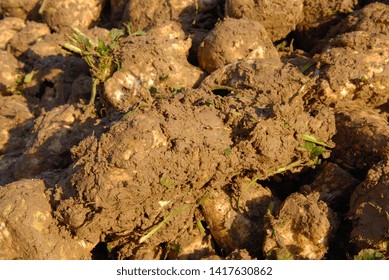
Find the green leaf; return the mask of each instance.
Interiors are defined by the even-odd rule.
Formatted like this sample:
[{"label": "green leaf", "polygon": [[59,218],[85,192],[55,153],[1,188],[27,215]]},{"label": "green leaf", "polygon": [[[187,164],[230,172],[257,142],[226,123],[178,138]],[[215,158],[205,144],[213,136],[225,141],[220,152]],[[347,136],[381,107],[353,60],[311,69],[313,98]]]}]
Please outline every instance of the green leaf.
[{"label": "green leaf", "polygon": [[148,233],[141,238],[140,237],[139,243],[143,243],[153,235],[161,228],[174,216],[181,213],[185,210],[191,206],[191,204],[185,204],[178,209],[168,215],[156,226]]},{"label": "green leaf", "polygon": [[164,186],[170,190],[174,187],[174,183],[172,183],[169,179],[165,178],[160,178],[160,183]]},{"label": "green leaf", "polygon": [[97,49],[98,53],[102,55],[103,56],[105,56],[108,52],[109,51],[108,47],[104,41],[100,38],[99,37]]},{"label": "green leaf", "polygon": [[153,87],[153,86],[149,88],[149,92],[152,94],[157,94],[158,92],[158,88],[157,87]]},{"label": "green leaf", "polygon": [[309,68],[315,64],[315,62],[309,62],[306,64],[300,68],[299,67],[300,72],[304,74],[304,72],[306,72]]},{"label": "green leaf", "polygon": [[125,30],[123,29],[119,29],[113,28],[115,29],[112,29],[109,33],[110,38],[114,41],[116,41],[121,37],[125,35]]},{"label": "green leaf", "polygon": [[203,232],[204,234],[205,230],[201,222],[202,221],[196,221],[196,226],[202,234]]},{"label": "green leaf", "polygon": [[34,70],[32,71],[25,76],[23,81],[24,83],[28,83],[32,81],[34,77],[37,72],[37,71]]},{"label": "green leaf", "polygon": [[78,29],[77,28],[73,28],[73,40],[84,50],[89,50],[93,49],[93,45],[94,45],[90,39]]},{"label": "green leaf", "polygon": [[144,36],[146,33],[145,32],[141,30],[138,30],[130,34],[133,36]]},{"label": "green leaf", "polygon": [[118,45],[118,41],[113,41],[109,46],[109,47],[110,52],[114,52],[113,51],[116,47]]},{"label": "green leaf", "polygon": [[80,48],[69,43],[65,43],[63,46],[63,48],[74,53],[81,55],[83,52]]},{"label": "green leaf", "polygon": [[310,157],[313,159],[318,157],[324,153],[324,152],[328,150],[322,147],[315,147],[315,149],[314,147],[310,153]]},{"label": "green leaf", "polygon": [[318,145],[319,145],[330,148],[330,146],[329,146],[325,143],[316,139],[314,136],[307,134],[303,134],[302,136],[302,140],[309,142],[314,143]]},{"label": "green leaf", "polygon": [[310,153],[316,146],[314,143],[305,141],[303,145],[304,148]]},{"label": "green leaf", "polygon": [[360,251],[358,255],[354,256],[354,260],[384,260],[385,258],[385,257],[382,253],[377,250],[371,249],[364,249]]},{"label": "green leaf", "polygon": [[209,194],[208,193],[204,195],[201,197],[201,198],[196,201],[196,202],[198,205],[202,205],[205,201],[205,200],[209,198]]}]

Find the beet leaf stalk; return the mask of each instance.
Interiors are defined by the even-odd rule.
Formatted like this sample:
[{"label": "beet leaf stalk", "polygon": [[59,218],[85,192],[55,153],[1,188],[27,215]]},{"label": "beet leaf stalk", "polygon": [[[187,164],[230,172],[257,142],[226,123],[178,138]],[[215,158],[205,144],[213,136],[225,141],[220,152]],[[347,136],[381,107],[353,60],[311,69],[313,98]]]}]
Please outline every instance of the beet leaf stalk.
[{"label": "beet leaf stalk", "polygon": [[77,28],[73,28],[70,37],[71,42],[63,45],[63,48],[69,51],[80,55],[87,64],[88,64],[92,78],[93,83],[91,93],[91,97],[88,105],[94,105],[97,93],[98,86],[103,83],[112,76],[112,74],[120,68],[120,64],[114,57],[114,50],[118,44],[119,38],[125,35],[125,31],[121,29],[112,29],[109,34],[110,39],[108,43],[99,37],[98,43],[94,42]]}]

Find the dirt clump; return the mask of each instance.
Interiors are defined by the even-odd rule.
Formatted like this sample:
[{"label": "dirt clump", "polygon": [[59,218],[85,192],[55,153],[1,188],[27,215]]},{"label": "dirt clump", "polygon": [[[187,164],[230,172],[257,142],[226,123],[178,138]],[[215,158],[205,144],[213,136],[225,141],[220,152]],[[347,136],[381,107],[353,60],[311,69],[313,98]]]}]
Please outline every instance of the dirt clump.
[{"label": "dirt clump", "polygon": [[178,0],[166,1],[154,0],[145,2],[141,0],[130,0],[126,6],[123,21],[125,22],[129,22],[134,30],[148,30],[154,26],[163,25],[167,22],[172,21],[176,21],[180,23],[184,31],[188,31],[191,26],[196,13],[196,9],[195,6],[196,0]]},{"label": "dirt clump", "polygon": [[53,30],[57,31],[66,26],[87,28],[91,28],[98,20],[103,7],[104,0],[94,0],[90,1],[76,0],[49,0],[44,2],[44,4],[40,7],[39,12],[41,15],[44,22]]},{"label": "dirt clump", "polygon": [[[84,77],[88,77],[89,71],[85,63],[82,59],[75,57],[66,58],[61,56],[49,56],[37,60],[31,73],[33,75],[31,79],[28,83],[23,83],[24,91],[36,105],[36,114],[38,115],[62,105],[66,104],[73,99],[74,100],[73,92],[71,90],[74,86],[75,80]],[[81,94],[77,94],[79,98],[75,101],[79,102],[80,98],[88,99],[90,95],[90,86],[82,92],[81,88]]]},{"label": "dirt clump", "polygon": [[348,203],[351,193],[360,182],[359,180],[354,177],[348,172],[340,167],[336,164],[332,163],[325,163],[321,168],[314,180],[310,185],[304,185],[301,190],[302,194],[307,194],[313,192],[318,192],[321,200],[325,202],[333,208],[337,208],[342,207],[344,203]]},{"label": "dirt clump", "polygon": [[65,167],[71,163],[69,149],[76,144],[87,135],[93,131],[95,122],[91,119],[85,118],[80,109],[71,105],[64,105],[56,108],[41,116],[35,120],[35,124],[27,143],[23,155],[19,158],[15,167],[15,178],[30,178],[43,172]]},{"label": "dirt clump", "polygon": [[323,42],[321,42],[328,32],[331,32],[332,27],[341,21],[346,15],[350,13],[357,7],[358,1],[356,0],[332,0],[328,1],[312,0],[304,0],[303,9],[303,20],[297,24],[296,38],[301,48],[307,51],[314,49],[315,52],[319,51],[323,46]]},{"label": "dirt clump", "polygon": [[203,76],[203,72],[191,65],[187,61],[187,56],[190,45],[190,40],[183,40],[176,38],[172,39],[155,35],[146,34],[148,35],[137,37],[131,37],[122,42],[122,46],[118,55],[118,59],[121,63],[121,69],[113,74],[114,75],[105,82],[105,90],[102,99],[109,111],[124,112],[128,112],[132,106],[136,105],[140,102],[148,102],[153,99],[174,94],[179,92],[184,88],[190,88],[195,86]]},{"label": "dirt clump", "polygon": [[336,144],[333,155],[337,162],[351,170],[366,170],[371,166],[384,159],[386,150],[389,142],[389,138],[388,121],[376,110],[365,108],[362,111],[360,105],[351,103],[347,103],[342,106],[339,106],[336,111],[336,117],[337,133],[333,139]]},{"label": "dirt clump", "polygon": [[0,148],[1,153],[7,153],[15,151],[24,148],[25,144],[25,134],[31,127],[34,116],[30,111],[27,104],[27,100],[21,96],[14,95],[12,96],[0,96],[0,105],[1,109],[0,116],[1,129]]},{"label": "dirt clump", "polygon": [[205,37],[198,50],[198,57],[199,65],[205,70],[210,73],[223,66],[230,63],[233,63],[241,59],[251,60],[271,58],[277,60],[278,54],[269,37],[266,30],[260,23],[253,21],[233,19],[228,18],[221,22]]},{"label": "dirt clump", "polygon": [[228,65],[214,72],[203,81],[202,86],[211,89],[227,90],[226,96],[220,100],[212,101],[215,106],[221,107],[226,124],[231,128],[232,132],[231,136],[234,142],[232,152],[240,155],[241,169],[252,172],[253,177],[266,178],[281,168],[298,167],[301,163],[309,161],[309,153],[301,149],[303,133],[313,135],[322,141],[328,143],[335,131],[334,115],[332,110],[322,106],[317,108],[317,112],[306,111],[302,97],[305,91],[309,91],[309,80],[290,65],[285,65],[273,60],[260,60],[251,64],[243,61],[232,65]]},{"label": "dirt clump", "polygon": [[25,27],[25,21],[19,18],[15,17],[7,17],[0,20],[0,49],[1,49],[5,50],[8,42],[16,33]]},{"label": "dirt clump", "polygon": [[389,177],[388,160],[385,159],[374,166],[370,169],[365,179],[355,190],[351,198],[349,216],[354,225],[351,235],[351,240],[361,249],[369,248],[379,250],[388,255],[389,221],[388,187],[389,183]]},{"label": "dirt clump", "polygon": [[351,235],[351,240],[357,245],[359,249],[363,249],[367,248],[379,250],[387,255],[388,253],[389,222],[388,195],[388,161],[385,159],[374,166],[369,171],[365,179],[355,190],[351,198],[349,216],[354,225]]},{"label": "dirt clump", "polygon": [[[65,29],[66,31],[46,35],[42,37],[36,42],[32,43],[30,47],[21,57],[25,64],[25,68],[29,71],[27,78],[19,87],[30,99],[31,103],[35,103],[35,114],[39,115],[56,107],[66,104],[76,104],[80,102],[85,102],[90,99],[92,85],[92,81],[87,63],[79,57],[75,56],[63,47],[70,42],[70,29]],[[100,37],[106,39],[109,32],[105,29],[96,27],[89,30],[81,30],[96,43]]]},{"label": "dirt clump", "polygon": [[[72,151],[76,159],[73,170],[72,183],[78,194],[74,199],[61,201],[57,210],[60,215],[64,215],[63,220],[81,239],[86,239],[95,244],[105,236],[106,241],[120,239],[126,244],[131,243],[132,250],[127,253],[128,258],[137,247],[139,240],[149,230],[162,221],[164,216],[177,210],[166,227],[146,241],[155,244],[174,241],[178,232],[186,230],[191,224],[190,220],[196,201],[204,194],[202,188],[213,178],[213,174],[219,170],[221,163],[226,161],[224,151],[230,144],[228,132],[212,107],[204,106],[192,107],[190,103],[181,103],[177,97],[171,101],[161,101],[156,109],[151,108],[147,110],[140,108],[125,120],[118,122],[99,138],[93,137],[87,138]],[[75,224],[68,218],[64,218],[70,214],[61,212],[69,207],[81,207],[86,209],[85,221]],[[122,205],[126,205],[124,213]]]},{"label": "dirt clump", "polygon": [[0,4],[0,14],[1,14],[7,17],[16,17],[21,19],[25,19],[36,20],[39,18],[38,13],[39,8],[41,0],[17,0],[13,1],[1,1]]},{"label": "dirt clump", "polygon": [[333,27],[326,37],[328,39],[336,34],[341,34],[354,31],[366,31],[372,34],[376,35],[380,33],[388,33],[388,27],[386,23],[388,16],[388,6],[384,4],[378,2],[374,2],[366,6],[359,10],[357,10],[348,15],[346,18],[337,25]]},{"label": "dirt clump", "polygon": [[33,21],[27,21],[25,27],[20,30],[17,34],[15,34],[9,42],[7,46],[11,51],[11,53],[18,57],[25,53],[31,46],[33,44],[41,39],[44,35],[50,34],[50,30],[46,24]]},{"label": "dirt clump", "polygon": [[285,38],[289,33],[295,29],[297,24],[303,19],[303,0],[297,0],[290,1],[280,0],[273,1],[255,0],[246,0],[242,1],[236,0],[226,0],[225,11],[226,16],[234,18],[243,18],[249,20],[254,20],[260,22],[266,29],[272,42]]},{"label": "dirt clump", "polygon": [[268,213],[269,225],[266,238],[264,245],[264,253],[273,258],[280,259],[322,259],[328,249],[329,240],[335,229],[337,224],[336,217],[330,208],[324,202],[320,201],[318,193],[312,193],[306,196],[298,193],[294,193],[287,198],[283,203],[276,216],[272,213]]},{"label": "dirt clump", "polygon": [[0,242],[1,246],[0,259],[31,259],[35,260],[42,259],[90,259],[90,254],[91,246],[81,240],[76,240],[71,237],[70,233],[63,228],[59,227],[53,215],[51,205],[49,204],[50,196],[42,180],[26,180],[16,181],[0,188],[0,212],[2,213],[0,217]]},{"label": "dirt clump", "polygon": [[0,96],[0,153],[1,157],[0,166],[0,186],[11,182],[15,180],[13,172],[17,160],[24,151],[25,146],[27,142],[27,136],[32,128],[33,126],[34,115],[29,111],[27,100],[23,97],[19,95],[14,95],[10,96]]},{"label": "dirt clump", "polygon": [[0,50],[0,59],[5,62],[0,66],[1,73],[0,71],[0,95],[7,95],[14,91],[17,86],[18,81],[21,79],[20,70],[23,64],[18,61],[13,55],[6,51]]},{"label": "dirt clump", "polygon": [[241,193],[235,196],[230,193],[226,193],[220,190],[215,190],[209,193],[208,198],[202,203],[202,207],[206,223],[208,224],[212,236],[225,255],[228,255],[237,249],[246,249],[251,257],[259,257],[261,254],[261,247],[265,234],[263,220],[269,204],[279,204],[278,200],[273,196],[269,189],[264,188],[253,181],[250,184],[250,179],[246,178],[246,180],[240,179],[234,181],[233,185],[237,187],[237,191]]},{"label": "dirt clump", "polygon": [[[376,3],[368,6],[352,14],[343,22],[339,25],[338,30],[343,31],[339,35],[331,39],[317,59],[320,63],[318,89],[322,94],[321,100],[327,104],[332,104],[344,99],[351,100],[356,99],[365,102],[367,106],[374,108],[379,106],[388,102],[388,96],[385,90],[388,86],[387,82],[389,73],[388,61],[389,53],[387,48],[388,34],[388,30],[382,22],[389,18],[389,10],[387,6],[382,4]],[[378,18],[377,15],[383,16]]]}]

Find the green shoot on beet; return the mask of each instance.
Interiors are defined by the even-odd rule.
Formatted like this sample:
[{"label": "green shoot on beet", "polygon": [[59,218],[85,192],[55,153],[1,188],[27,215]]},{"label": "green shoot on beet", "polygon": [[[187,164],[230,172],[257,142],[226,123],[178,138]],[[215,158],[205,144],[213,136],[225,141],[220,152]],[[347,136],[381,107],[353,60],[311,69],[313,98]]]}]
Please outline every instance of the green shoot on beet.
[{"label": "green shoot on beet", "polygon": [[92,87],[91,98],[88,105],[94,105],[98,86],[112,76],[112,74],[120,68],[119,61],[114,56],[114,51],[118,43],[119,38],[125,35],[125,29],[112,29],[109,34],[110,38],[110,43],[105,42],[103,39],[99,38],[97,43],[94,42],[77,28],[73,28],[70,38],[72,42],[64,44],[63,48],[81,56],[84,61],[88,64],[92,78],[93,83]]},{"label": "green shoot on beet", "polygon": [[267,173],[267,177],[273,176],[279,174],[292,170],[296,168],[301,168],[307,166],[313,167],[313,166],[321,164],[321,160],[320,156],[326,153],[331,151],[332,147],[324,142],[317,140],[315,136],[307,134],[303,134],[301,138],[303,142],[303,146],[299,148],[300,151],[308,153],[309,161],[303,160],[298,160],[291,163],[285,166],[283,166],[277,169],[271,168]]},{"label": "green shoot on beet", "polygon": [[181,213],[194,204],[185,204],[181,206],[181,207],[167,215],[163,220],[159,223],[150,231],[147,234],[140,238],[139,243],[142,243],[146,241],[168,222],[171,218]]},{"label": "green shoot on beet", "polygon": [[[188,203],[183,205],[177,209],[171,212],[160,222],[147,233],[147,234],[140,238],[139,243],[142,243],[149,239],[152,236],[159,230],[173,217],[180,214],[190,207],[193,207],[197,205],[202,205],[203,202],[207,199],[208,199],[208,194],[204,195],[198,199],[197,199],[195,203]],[[203,231],[205,229],[204,228],[198,224],[196,224],[197,226],[202,228]]]},{"label": "green shoot on beet", "polygon": [[304,140],[303,147],[308,153],[310,160],[309,164],[307,165],[316,165],[321,163],[320,157],[323,153],[328,152],[329,152],[331,147],[327,144],[321,141],[317,140],[314,136],[307,134],[303,134],[302,137],[303,142]]},{"label": "green shoot on beet", "polygon": [[385,260],[385,256],[378,250],[372,249],[363,249],[358,253],[359,254],[354,256],[354,260]]}]

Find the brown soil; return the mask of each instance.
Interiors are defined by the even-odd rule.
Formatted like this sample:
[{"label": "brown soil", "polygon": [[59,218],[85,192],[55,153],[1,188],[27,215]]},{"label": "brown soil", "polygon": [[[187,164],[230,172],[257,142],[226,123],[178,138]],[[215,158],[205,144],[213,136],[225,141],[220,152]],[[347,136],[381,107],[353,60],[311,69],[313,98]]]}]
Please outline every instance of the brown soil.
[{"label": "brown soil", "polygon": [[[273,1],[271,6],[265,1],[215,1],[207,6],[194,0],[182,1],[90,1],[87,8],[79,0],[45,1],[43,7],[36,1],[19,0],[0,5],[0,57],[3,62],[0,70],[0,259],[342,259],[367,258],[372,255],[388,259],[389,221],[388,179],[389,135],[389,54],[387,43],[389,36],[389,4],[370,1]],[[87,59],[68,49],[74,26],[95,42],[113,43],[110,29],[125,27],[128,32],[117,40],[109,57],[115,59],[105,78],[96,83]],[[87,105],[95,83],[98,97],[94,104]],[[108,58],[103,55],[93,60],[100,62]]]}]

